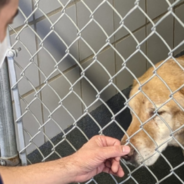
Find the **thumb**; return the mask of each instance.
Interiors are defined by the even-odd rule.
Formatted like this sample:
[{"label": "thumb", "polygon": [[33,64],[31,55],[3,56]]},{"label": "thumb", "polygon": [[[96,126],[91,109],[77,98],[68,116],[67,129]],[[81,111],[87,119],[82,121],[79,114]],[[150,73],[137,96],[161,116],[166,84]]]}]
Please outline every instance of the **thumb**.
[{"label": "thumb", "polygon": [[125,155],[129,153],[130,152],[130,148],[129,146],[121,145],[116,145],[114,146],[102,147],[101,153],[101,157],[102,155],[103,159],[107,159],[115,157],[120,157]]}]

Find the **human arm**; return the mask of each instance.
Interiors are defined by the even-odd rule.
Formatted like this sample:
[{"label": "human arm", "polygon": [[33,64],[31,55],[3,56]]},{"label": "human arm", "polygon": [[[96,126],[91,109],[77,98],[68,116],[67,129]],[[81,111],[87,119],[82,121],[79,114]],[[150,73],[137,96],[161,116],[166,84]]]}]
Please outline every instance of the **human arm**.
[{"label": "human arm", "polygon": [[[57,160],[40,163],[27,166],[9,167],[0,166],[0,171],[1,177],[3,181],[3,184],[62,184],[69,183],[71,182],[70,173],[70,157],[67,157]],[[73,173],[72,171],[71,174]]]},{"label": "human arm", "polygon": [[119,163],[120,157],[129,153],[130,149],[129,147],[120,145],[120,141],[116,139],[110,137],[104,136],[95,136],[85,144],[75,153],[67,157],[53,161],[35,164],[29,166],[15,167],[0,167],[0,171],[4,184],[24,184],[22,183],[30,184],[34,183],[35,184],[41,184],[39,183],[48,184],[64,184],[74,182],[81,182],[85,181],[102,172],[106,172],[112,174],[122,177],[124,173]]}]

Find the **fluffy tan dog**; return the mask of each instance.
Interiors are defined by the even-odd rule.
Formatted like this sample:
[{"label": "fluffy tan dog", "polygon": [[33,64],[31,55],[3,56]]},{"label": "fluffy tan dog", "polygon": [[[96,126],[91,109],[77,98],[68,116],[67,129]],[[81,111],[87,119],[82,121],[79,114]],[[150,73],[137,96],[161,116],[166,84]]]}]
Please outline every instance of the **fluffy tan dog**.
[{"label": "fluffy tan dog", "polygon": [[164,64],[163,60],[155,65],[156,71],[153,66],[142,76],[138,79],[140,84],[136,81],[134,81],[132,89],[130,93],[130,99],[129,104],[131,111],[132,117],[132,121],[127,131],[122,139],[122,144],[125,144],[128,139],[128,144],[131,148],[131,151],[129,155],[124,157],[127,160],[133,163],[139,164],[143,163],[146,165],[152,165],[158,158],[161,152],[169,145],[179,146],[179,144],[184,145],[184,112],[182,108],[184,107],[184,57],[180,57],[175,60],[173,59],[167,60]]}]

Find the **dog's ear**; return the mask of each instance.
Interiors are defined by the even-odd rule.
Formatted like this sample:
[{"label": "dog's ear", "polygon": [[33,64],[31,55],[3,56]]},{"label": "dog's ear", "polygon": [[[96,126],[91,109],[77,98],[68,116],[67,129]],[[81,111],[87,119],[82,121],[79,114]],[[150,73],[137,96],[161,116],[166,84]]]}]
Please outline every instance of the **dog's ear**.
[{"label": "dog's ear", "polygon": [[136,86],[135,85],[137,84],[137,81],[135,80],[133,80],[132,88]]}]

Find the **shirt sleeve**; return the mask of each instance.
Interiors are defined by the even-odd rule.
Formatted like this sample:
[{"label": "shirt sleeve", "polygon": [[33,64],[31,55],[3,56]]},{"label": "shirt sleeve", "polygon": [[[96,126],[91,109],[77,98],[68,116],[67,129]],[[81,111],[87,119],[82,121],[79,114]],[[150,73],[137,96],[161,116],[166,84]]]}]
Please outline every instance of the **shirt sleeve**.
[{"label": "shirt sleeve", "polygon": [[1,176],[0,177],[0,184],[4,184],[3,183]]},{"label": "shirt sleeve", "polygon": [[0,41],[0,69],[4,61],[7,54],[7,52],[9,48],[9,46],[7,36],[6,36],[2,43]]}]

